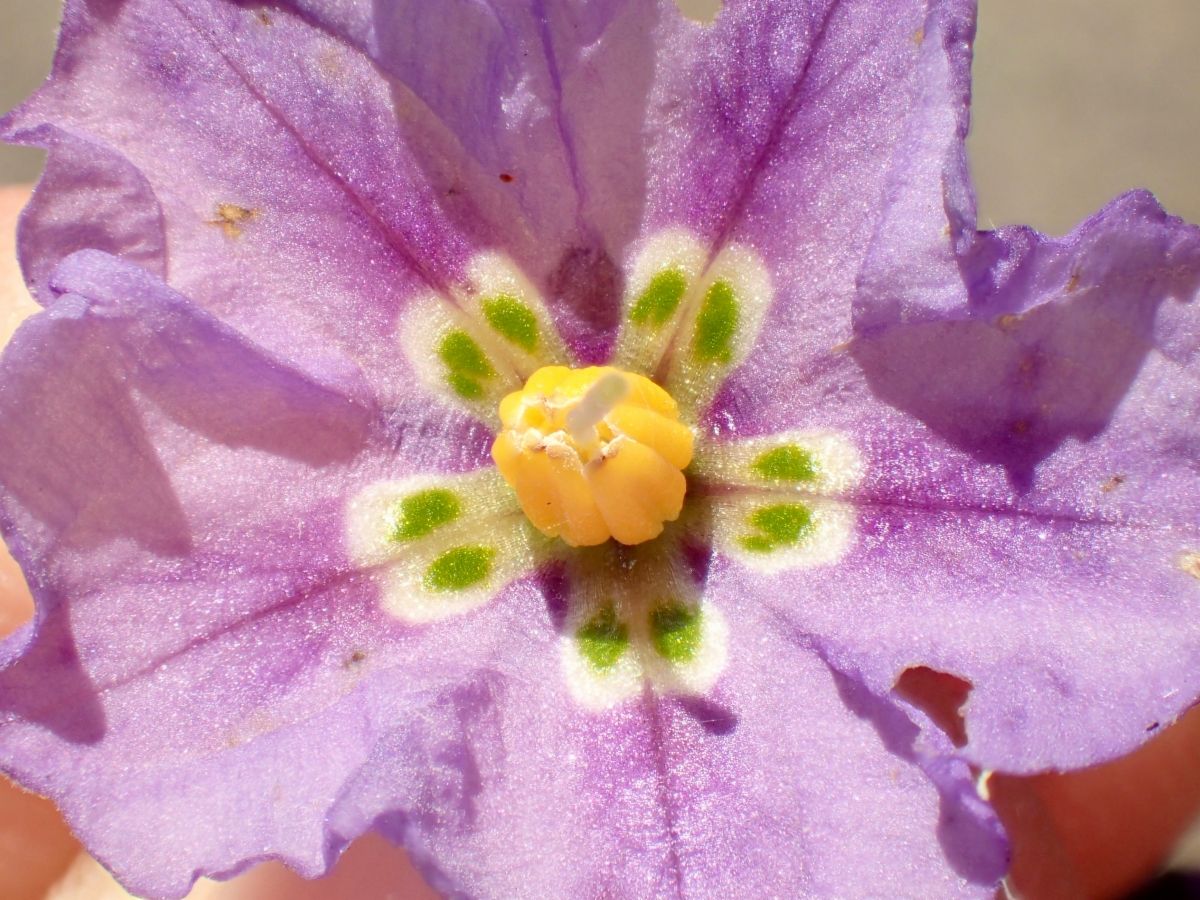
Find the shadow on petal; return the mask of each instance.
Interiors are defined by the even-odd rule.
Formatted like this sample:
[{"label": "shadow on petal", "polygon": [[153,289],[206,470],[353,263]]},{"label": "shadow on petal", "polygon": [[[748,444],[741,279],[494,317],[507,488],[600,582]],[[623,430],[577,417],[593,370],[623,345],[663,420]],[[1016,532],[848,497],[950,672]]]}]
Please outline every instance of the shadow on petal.
[{"label": "shadow on petal", "polygon": [[646,197],[647,162],[644,154],[628,152],[645,128],[649,95],[654,79],[655,33],[661,11],[658,5],[609,0],[535,8],[448,0],[442,4],[373,1],[371,57],[393,79],[392,102],[409,147],[445,214],[477,245],[497,248],[512,257],[546,296],[559,329],[583,362],[598,363],[609,356],[619,318],[623,276],[619,261],[640,232]]},{"label": "shadow on petal", "polygon": [[[454,897],[453,884],[439,869],[430,847],[447,836],[468,834],[477,827],[479,797],[499,776],[503,751],[499,712],[504,687],[501,680],[487,673],[471,675],[461,682],[422,696],[407,696],[399,707],[406,710],[406,724],[384,731],[376,737],[369,756],[347,785],[328,815],[334,843],[330,854],[370,829],[407,850],[413,863],[437,892]],[[404,696],[404,679],[397,686],[396,697]]]},{"label": "shadow on petal", "polygon": [[[682,542],[680,549],[681,559],[691,578],[702,593],[706,586],[714,554],[714,547],[711,537],[711,526],[707,520],[711,511],[706,506],[702,511],[702,516],[698,518],[705,530],[702,534],[703,540],[688,539]],[[689,538],[696,537],[689,534]]]},{"label": "shadow on petal", "polygon": [[871,692],[861,683],[830,666],[830,671],[839,695],[849,710],[872,725],[889,751],[920,768],[937,789],[940,801],[937,835],[948,862],[961,877],[978,884],[994,884],[1009,868],[1009,848],[1003,829],[993,810],[976,794],[972,774],[964,761],[953,757],[921,753],[916,747],[921,730],[899,707]]},{"label": "shadow on petal", "polygon": [[550,306],[561,333],[583,364],[597,365],[605,361],[612,352],[620,320],[620,306],[624,285],[624,273],[607,252],[596,246],[579,246],[566,249],[549,280]]},{"label": "shadow on petal", "polygon": [[[1105,430],[1156,343],[1155,320],[1164,301],[1191,302],[1200,286],[1200,230],[1166,214],[1149,192],[1135,191],[1118,198],[1064,239],[1050,239],[1024,227],[977,233],[973,246],[958,258],[958,275],[952,284],[924,283],[891,270],[885,253],[881,267],[866,267],[860,276],[855,315],[857,335],[849,349],[876,397],[918,419],[940,437],[984,463],[1002,465],[1018,491],[1029,488],[1036,466],[1070,438],[1087,442]],[[966,301],[955,307],[938,304],[949,293]]]},{"label": "shadow on petal", "polygon": [[342,359],[339,381],[345,382],[349,393],[320,384],[314,377],[270,355],[143,269],[97,251],[83,251],[65,259],[52,276],[53,289],[64,295],[60,317],[80,319],[93,343],[96,368],[107,366],[115,378],[128,385],[125,391],[149,398],[176,422],[215,441],[232,446],[249,446],[319,467],[351,459],[365,443],[374,411],[352,362]]},{"label": "shadow on petal", "polygon": [[976,319],[894,325],[855,339],[850,351],[875,395],[888,404],[919,419],[939,436],[982,462],[1003,465],[1016,488],[1028,488],[1036,466],[1070,437],[1085,442],[1103,432],[1148,355],[1157,301],[1145,300],[1119,319],[1087,295],[985,320]]},{"label": "shadow on petal", "polygon": [[97,692],[82,667],[70,627],[67,606],[56,602],[39,626],[36,636],[21,658],[0,673],[0,709],[45,727],[63,739],[78,744],[95,744],[106,734],[106,717]]},{"label": "shadow on petal", "polygon": [[717,702],[698,696],[682,696],[677,698],[678,705],[701,726],[709,734],[715,736],[726,736],[732,734],[739,726],[739,716],[729,708]]},{"label": "shadow on petal", "polygon": [[564,632],[570,607],[570,582],[566,567],[561,563],[555,562],[541,568],[534,574],[534,583],[545,599],[548,614],[555,629],[560,635]]},{"label": "shadow on petal", "polygon": [[248,446],[318,467],[347,461],[357,454],[367,439],[369,410],[259,354],[212,322],[180,316],[158,332],[146,333],[131,327],[124,338],[136,369],[132,385],[179,424],[214,441],[234,447]]},{"label": "shadow on petal", "polygon": [[57,307],[59,315],[42,314],[24,323],[5,353],[0,371],[0,482],[33,516],[59,534],[67,546],[93,548],[113,539],[128,538],[160,555],[183,555],[191,542],[183,512],[128,391],[114,367],[104,341],[89,324],[70,316],[85,305],[80,301],[71,309]]},{"label": "shadow on petal", "polygon": [[64,294],[48,311],[25,322],[0,361],[0,484],[69,546],[94,547],[116,538],[128,538],[160,555],[184,555],[192,544],[185,516],[158,450],[169,445],[169,435],[149,433],[143,412],[148,401],[181,426],[216,442],[236,447],[247,446],[317,467],[350,460],[366,443],[374,412],[368,402],[353,399],[270,357],[141,268],[97,251],[82,251],[64,261],[53,276],[54,287]]},{"label": "shadow on petal", "polygon": [[114,20],[127,0],[86,0],[85,4],[89,13],[103,22],[110,22]]}]

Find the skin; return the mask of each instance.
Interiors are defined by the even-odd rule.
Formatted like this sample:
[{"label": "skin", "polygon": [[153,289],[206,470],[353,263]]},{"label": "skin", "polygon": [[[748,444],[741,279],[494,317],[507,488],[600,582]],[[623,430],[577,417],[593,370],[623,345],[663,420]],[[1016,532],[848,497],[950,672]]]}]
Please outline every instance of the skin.
[{"label": "skin", "polygon": [[[1027,777],[995,776],[988,781],[991,797],[1012,839],[1014,855],[1010,885],[1013,894],[1032,900],[1116,900],[1154,873],[1200,810],[1200,706],[1128,757],[1083,771]],[[52,803],[0,778],[0,880],[7,900],[112,900],[129,897],[83,850]],[[223,884],[201,881],[189,897],[195,900],[437,900],[402,852],[373,834],[354,842],[328,878],[306,883],[277,863],[267,863]],[[38,310],[21,279],[15,255],[16,218],[29,197],[29,186],[0,186],[0,345],[5,344],[21,320]],[[928,712],[952,738],[962,740],[964,723],[958,712],[970,688],[958,679],[927,671],[900,684],[901,693]],[[19,569],[0,543],[0,637],[29,620],[34,607]]]}]

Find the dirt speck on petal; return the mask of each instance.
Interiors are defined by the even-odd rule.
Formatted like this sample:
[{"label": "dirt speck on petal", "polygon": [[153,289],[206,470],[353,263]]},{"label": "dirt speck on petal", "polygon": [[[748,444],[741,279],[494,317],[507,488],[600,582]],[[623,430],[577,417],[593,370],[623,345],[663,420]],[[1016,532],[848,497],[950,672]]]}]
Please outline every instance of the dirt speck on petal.
[{"label": "dirt speck on petal", "polygon": [[242,224],[251,222],[259,216],[258,210],[244,207],[235,204],[224,203],[216,205],[216,218],[207,223],[220,228],[229,239],[237,239],[243,234]]}]

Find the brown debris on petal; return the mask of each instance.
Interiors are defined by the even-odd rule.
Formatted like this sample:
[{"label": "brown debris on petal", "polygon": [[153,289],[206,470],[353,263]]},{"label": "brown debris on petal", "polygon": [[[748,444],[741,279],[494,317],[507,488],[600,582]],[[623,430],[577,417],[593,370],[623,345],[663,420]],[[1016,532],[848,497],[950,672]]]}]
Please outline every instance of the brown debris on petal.
[{"label": "brown debris on petal", "polygon": [[514,175],[507,173],[500,173],[499,178],[502,182],[506,183],[510,183],[514,181]]},{"label": "brown debris on petal", "polygon": [[216,212],[217,218],[206,223],[220,228],[230,240],[239,238],[243,234],[242,224],[251,222],[257,218],[259,214],[258,210],[244,207],[235,204],[223,203],[217,205]]},{"label": "brown debris on petal", "polygon": [[1199,580],[1200,580],[1200,553],[1196,552],[1190,552],[1182,556],[1179,563],[1180,568],[1187,574]]},{"label": "brown debris on petal", "polygon": [[1125,476],[1118,474],[1112,476],[1101,486],[1100,490],[1104,493],[1110,493],[1125,482]]},{"label": "brown debris on petal", "polygon": [[320,55],[318,62],[321,70],[326,77],[333,78],[339,78],[345,72],[345,65],[344,52],[337,48],[329,48]]},{"label": "brown debris on petal", "polygon": [[1004,314],[997,317],[995,321],[998,327],[1005,330],[1010,330],[1014,329],[1020,325],[1022,320],[1022,316],[1015,314]]}]

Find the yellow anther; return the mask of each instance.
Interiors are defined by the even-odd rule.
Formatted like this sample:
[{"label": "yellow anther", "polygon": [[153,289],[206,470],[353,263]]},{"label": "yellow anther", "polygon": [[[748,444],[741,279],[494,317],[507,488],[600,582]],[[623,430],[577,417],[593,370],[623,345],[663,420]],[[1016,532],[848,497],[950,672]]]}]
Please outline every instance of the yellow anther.
[{"label": "yellow anther", "polygon": [[571,546],[592,546],[613,538],[624,544],[638,544],[660,535],[664,522],[679,517],[687,485],[682,471],[691,462],[693,433],[678,420],[678,406],[664,390],[646,378],[604,366],[573,370],[563,367],[547,367],[534,372],[522,390],[504,397],[499,410],[503,428],[493,445],[491,454],[533,525],[550,537],[560,537]]}]

